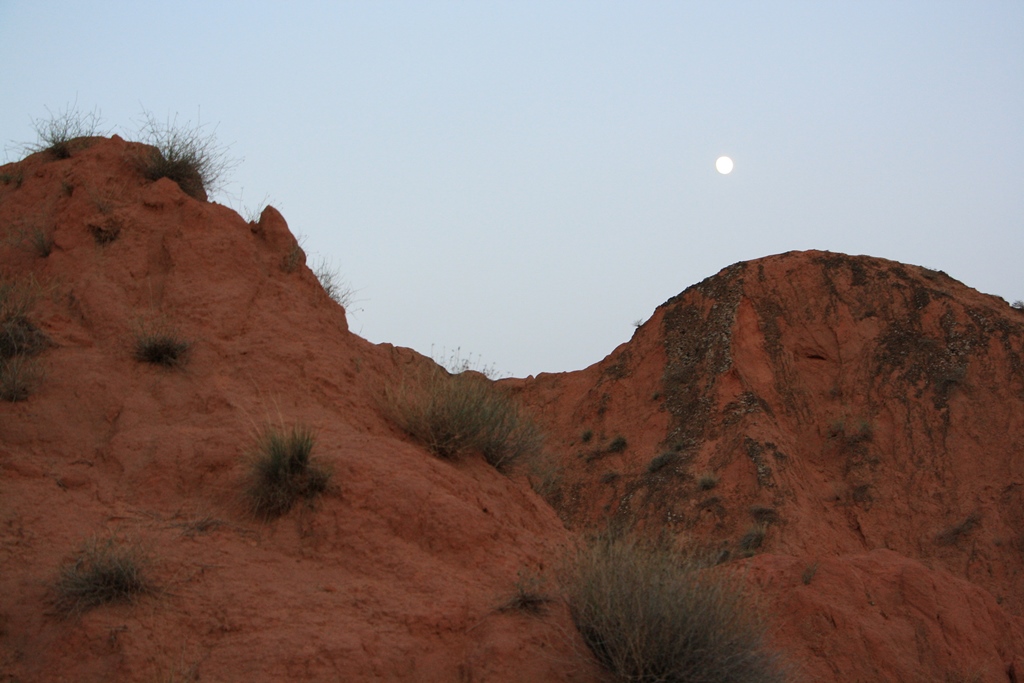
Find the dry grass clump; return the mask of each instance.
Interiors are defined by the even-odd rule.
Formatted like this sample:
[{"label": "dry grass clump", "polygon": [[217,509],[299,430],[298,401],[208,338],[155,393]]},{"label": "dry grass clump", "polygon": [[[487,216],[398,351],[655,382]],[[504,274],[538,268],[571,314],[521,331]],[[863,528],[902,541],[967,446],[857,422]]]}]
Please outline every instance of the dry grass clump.
[{"label": "dry grass clump", "polygon": [[354,302],[355,291],[350,284],[340,274],[338,270],[326,260],[322,259],[316,263],[312,270],[325,292],[332,300],[348,311]]},{"label": "dry grass clump", "polygon": [[255,451],[252,459],[247,494],[250,510],[256,517],[268,520],[283,516],[302,498],[311,500],[326,490],[331,473],[311,456],[317,438],[312,429],[303,425],[295,425],[288,429],[272,425],[263,429],[257,437]]},{"label": "dry grass clump", "polygon": [[104,604],[132,602],[136,597],[154,591],[154,586],[145,574],[149,560],[137,544],[129,543],[112,536],[106,540],[93,539],[88,542],[74,560],[61,567],[54,589],[55,596],[54,605],[58,613],[65,617],[77,615]]},{"label": "dry grass clump", "polygon": [[521,571],[514,587],[514,593],[498,610],[504,612],[519,612],[534,616],[543,616],[547,611],[549,604],[554,602],[554,598],[547,592],[544,579],[537,574]]},{"label": "dry grass clump", "polygon": [[702,683],[776,683],[786,679],[777,657],[762,646],[764,628],[754,612],[748,596],[733,581],[713,571],[693,555],[679,551],[667,543],[652,543],[608,535],[593,540],[578,553],[564,580],[566,595],[575,625],[589,649],[615,681],[638,683],[698,681]]},{"label": "dry grass clump", "polygon": [[32,391],[42,378],[42,372],[35,358],[49,343],[47,336],[30,321],[28,314],[41,293],[41,287],[33,279],[21,280],[0,276],[0,399],[13,402],[26,400]]},{"label": "dry grass clump", "polygon": [[135,331],[134,348],[134,358],[139,361],[168,368],[177,368],[182,366],[186,363],[192,346],[191,342],[183,338],[174,325],[162,320],[140,323]]},{"label": "dry grass clump", "polygon": [[33,119],[33,126],[37,135],[38,142],[24,146],[29,153],[48,151],[55,159],[65,159],[71,156],[74,141],[80,138],[93,137],[104,134],[100,127],[102,120],[97,110],[86,113],[78,111],[77,104],[67,106],[56,114],[48,111],[49,118]]},{"label": "dry grass clump", "polygon": [[468,452],[478,452],[496,469],[504,471],[516,460],[526,455],[536,455],[543,443],[540,430],[510,395],[478,373],[465,373],[452,375],[437,367],[431,367],[408,377],[399,388],[387,392],[385,397],[388,410],[397,424],[405,431],[439,457],[449,459],[456,458]]},{"label": "dry grass clump", "polygon": [[936,537],[936,542],[938,545],[945,546],[956,544],[960,538],[972,532],[981,522],[981,514],[975,511],[970,514],[961,521],[939,533]]},{"label": "dry grass clump", "polygon": [[699,476],[697,483],[698,489],[701,491],[708,491],[714,489],[718,483],[718,478],[713,472],[705,472]]},{"label": "dry grass clump", "polygon": [[229,157],[227,148],[220,145],[212,132],[207,132],[203,124],[192,125],[190,121],[179,125],[176,117],[161,124],[150,112],[143,112],[141,131],[143,141],[156,148],[139,160],[139,169],[147,179],[153,181],[163,178],[168,178],[176,182],[186,194],[202,201],[222,189],[227,172],[237,164]]}]

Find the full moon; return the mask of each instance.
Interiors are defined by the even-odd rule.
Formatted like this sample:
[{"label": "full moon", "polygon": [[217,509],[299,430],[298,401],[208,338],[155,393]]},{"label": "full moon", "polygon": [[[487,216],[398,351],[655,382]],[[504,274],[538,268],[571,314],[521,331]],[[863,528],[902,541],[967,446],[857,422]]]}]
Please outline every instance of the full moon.
[{"label": "full moon", "polygon": [[716,160],[715,165],[717,171],[721,174],[728,174],[734,169],[734,162],[729,156],[721,156]]}]

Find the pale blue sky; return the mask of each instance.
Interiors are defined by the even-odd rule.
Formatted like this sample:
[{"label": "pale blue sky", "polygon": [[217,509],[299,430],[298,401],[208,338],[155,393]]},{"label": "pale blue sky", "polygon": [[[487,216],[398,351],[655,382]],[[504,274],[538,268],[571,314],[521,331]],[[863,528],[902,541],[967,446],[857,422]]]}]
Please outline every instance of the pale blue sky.
[{"label": "pale blue sky", "polygon": [[[279,208],[313,257],[327,258],[359,292],[350,327],[368,339],[430,351],[456,347],[513,376],[583,368],[603,358],[664,300],[734,262],[790,250],[815,248],[884,257],[944,270],[966,284],[1013,301],[1024,297],[1024,3],[1018,1],[822,2],[368,2],[64,2],[0,0],[0,135],[10,161],[21,155],[11,144],[35,140],[31,121],[77,100],[79,110],[99,109],[108,127],[127,137],[142,110],[217,124],[217,137],[242,159],[220,201],[240,209],[268,201]],[[722,153],[734,157],[737,169],[727,177],[714,172],[714,159]]]}]

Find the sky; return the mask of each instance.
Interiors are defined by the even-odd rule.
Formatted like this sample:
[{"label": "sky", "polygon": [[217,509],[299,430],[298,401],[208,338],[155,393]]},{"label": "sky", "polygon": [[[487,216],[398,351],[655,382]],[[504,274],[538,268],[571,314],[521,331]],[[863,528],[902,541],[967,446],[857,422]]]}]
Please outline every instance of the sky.
[{"label": "sky", "polygon": [[[603,359],[664,301],[732,263],[792,250],[815,249],[876,256],[941,270],[972,287],[1014,301],[1024,295],[1024,2],[979,0],[748,2],[539,1],[191,2],[0,0],[0,141],[10,162],[37,138],[32,122],[71,107],[102,115],[104,130],[137,140],[141,113],[203,126],[239,162],[214,200],[249,214],[269,203],[280,210],[314,262],[332,268],[353,291],[349,328],[372,342],[411,347],[427,355],[459,357],[503,377],[578,370]],[[713,165],[722,154],[735,160],[734,172],[721,176]]]}]

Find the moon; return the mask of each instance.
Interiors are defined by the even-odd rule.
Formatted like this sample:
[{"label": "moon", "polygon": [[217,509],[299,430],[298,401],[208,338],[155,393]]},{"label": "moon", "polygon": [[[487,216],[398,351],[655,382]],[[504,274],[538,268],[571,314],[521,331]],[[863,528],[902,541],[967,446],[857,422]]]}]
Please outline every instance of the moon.
[{"label": "moon", "polygon": [[715,162],[715,169],[721,174],[725,175],[731,173],[734,167],[734,162],[729,156],[720,156]]}]

